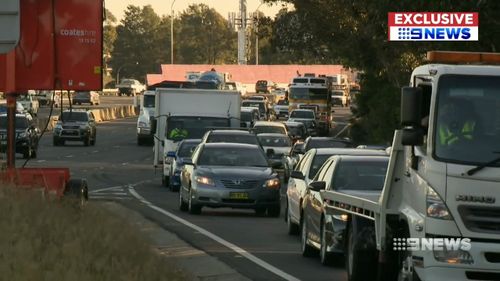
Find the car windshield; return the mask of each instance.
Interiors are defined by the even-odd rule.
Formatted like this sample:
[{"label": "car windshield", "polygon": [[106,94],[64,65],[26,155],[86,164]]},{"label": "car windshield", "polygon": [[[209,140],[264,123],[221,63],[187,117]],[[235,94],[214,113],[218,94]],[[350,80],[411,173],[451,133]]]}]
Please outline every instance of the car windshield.
[{"label": "car windshield", "polygon": [[277,147],[291,147],[291,142],[289,138],[286,135],[282,136],[265,136],[259,135],[258,138],[262,146]]},{"label": "car windshield", "polygon": [[205,147],[201,153],[197,162],[198,165],[223,166],[246,166],[269,167],[265,156],[262,151],[263,150],[256,146],[254,147],[209,147]]},{"label": "car windshield", "polygon": [[254,126],[252,130],[255,134],[267,133],[271,133],[284,134],[286,135],[286,131],[283,127],[279,126],[268,126],[263,125],[259,126]]},{"label": "car windshield", "polygon": [[320,155],[316,154],[313,160],[309,170],[309,178],[312,179],[313,179],[316,174],[324,163],[332,154],[328,154]]},{"label": "car windshield", "polygon": [[258,110],[262,113],[266,112],[265,107],[265,103],[261,102],[245,101],[243,101],[242,104],[242,106],[247,107],[256,107],[260,109]]},{"label": "car windshield", "polygon": [[206,143],[219,143],[223,142],[228,143],[234,143],[253,144],[259,144],[259,143],[255,135],[251,134],[244,135],[230,134],[210,134],[210,135],[207,139]]},{"label": "car windshield", "polygon": [[179,147],[178,152],[178,157],[183,158],[191,157],[192,153],[196,147],[200,142],[185,142]]},{"label": "car windshield", "polygon": [[309,119],[313,119],[315,118],[314,113],[313,111],[297,110],[293,111],[292,111],[290,115],[290,118],[294,118]]},{"label": "car windshield", "polygon": [[90,96],[90,92],[75,92],[75,97],[88,97]]},{"label": "car windshield", "polygon": [[349,143],[337,140],[325,139],[311,139],[307,144],[307,150],[314,148],[343,148],[350,147]]},{"label": "car windshield", "polygon": [[306,134],[306,128],[303,126],[288,126],[288,130],[290,135],[295,136],[305,136]]},{"label": "car windshield", "polygon": [[343,96],[343,92],[341,91],[333,91],[331,95],[334,96]]},{"label": "car windshield", "polygon": [[287,100],[279,100],[277,103],[277,105],[289,105],[289,101]]},{"label": "car windshield", "polygon": [[388,158],[381,158],[371,159],[367,158],[365,159],[358,159],[354,160],[348,159],[342,159],[336,171],[331,184],[334,190],[365,190],[380,191],[383,189],[388,163]]},{"label": "car windshield", "polygon": [[155,106],[155,96],[153,95],[144,95],[143,97],[143,101],[144,107],[149,108],[154,108]]},{"label": "car windshield", "polygon": [[258,80],[256,84],[260,86],[266,86],[267,85],[267,81],[263,80]]},{"label": "car windshield", "polygon": [[187,138],[202,138],[206,131],[212,128],[217,127],[229,127],[229,120],[226,118],[200,117],[186,116],[179,117],[169,117],[167,124],[166,137],[170,140],[181,140]]},{"label": "car windshield", "polygon": [[[16,130],[17,129],[24,129],[28,128],[29,124],[29,122],[27,118],[26,117],[16,116],[15,123]],[[7,127],[7,116],[0,116],[0,129],[4,129],[4,131]]]},{"label": "car windshield", "polygon": [[289,95],[290,99],[294,99],[313,100],[327,100],[328,98],[328,89],[326,88],[290,88],[289,91]]},{"label": "car windshield", "polygon": [[241,112],[241,121],[252,121],[252,113],[250,112]]},{"label": "car windshield", "polygon": [[88,118],[87,113],[83,112],[63,112],[59,119],[60,120],[64,122],[73,121],[84,122],[88,121]]},{"label": "car windshield", "polygon": [[437,159],[447,162],[470,164],[480,164],[489,162],[499,156],[500,130],[500,77],[496,76],[456,75],[442,75],[439,81],[437,111],[435,116],[434,133],[435,155]]}]

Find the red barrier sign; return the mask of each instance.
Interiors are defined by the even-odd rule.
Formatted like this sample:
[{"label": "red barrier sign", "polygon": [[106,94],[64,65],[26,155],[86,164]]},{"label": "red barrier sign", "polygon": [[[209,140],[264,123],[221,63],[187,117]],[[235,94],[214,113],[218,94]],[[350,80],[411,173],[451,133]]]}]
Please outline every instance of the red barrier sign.
[{"label": "red barrier sign", "polygon": [[62,1],[44,0],[21,0],[21,34],[18,46],[8,54],[0,55],[0,91],[9,92],[20,92],[30,90],[54,89],[69,90],[102,90],[102,35],[103,13],[103,0],[66,0]]}]

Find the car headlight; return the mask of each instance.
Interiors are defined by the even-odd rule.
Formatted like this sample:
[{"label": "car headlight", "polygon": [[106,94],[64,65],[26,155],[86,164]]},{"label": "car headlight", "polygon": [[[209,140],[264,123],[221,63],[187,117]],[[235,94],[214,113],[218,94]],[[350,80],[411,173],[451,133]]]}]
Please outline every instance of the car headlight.
[{"label": "car headlight", "polygon": [[138,127],[149,127],[149,124],[145,122],[139,122],[138,125]]},{"label": "car headlight", "polygon": [[195,176],[195,181],[200,184],[211,186],[215,186],[214,180],[208,177],[202,176]]},{"label": "car headlight", "polygon": [[279,189],[280,187],[280,182],[278,178],[274,178],[266,181],[263,186],[267,188],[275,189]]},{"label": "car headlight", "polygon": [[440,262],[444,262],[450,264],[472,264],[475,262],[474,261],[472,257],[468,251],[460,250],[461,249],[454,250],[450,250],[445,249],[441,250],[434,250],[433,253],[436,260]]},{"label": "car headlight", "polygon": [[427,190],[427,195],[426,199],[427,205],[427,216],[433,218],[445,220],[452,220],[452,217],[446,205],[436,192],[430,187],[428,187]]}]

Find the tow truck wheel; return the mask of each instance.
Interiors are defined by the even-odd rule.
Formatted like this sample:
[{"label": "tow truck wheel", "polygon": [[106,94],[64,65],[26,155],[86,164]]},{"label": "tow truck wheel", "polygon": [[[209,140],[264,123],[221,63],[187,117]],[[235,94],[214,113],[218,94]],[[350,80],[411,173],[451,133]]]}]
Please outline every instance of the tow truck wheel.
[{"label": "tow truck wheel", "polygon": [[66,197],[72,200],[76,200],[78,202],[78,206],[80,207],[84,207],[88,201],[88,185],[85,179],[71,179],[67,182],[66,187],[64,193],[65,197]]},{"label": "tow truck wheel", "polygon": [[348,280],[351,281],[360,281],[371,280],[375,276],[377,276],[377,253],[374,243],[375,243],[372,233],[374,236],[374,228],[373,223],[364,219],[353,218],[353,220],[348,224],[347,231],[346,260],[345,258]]}]

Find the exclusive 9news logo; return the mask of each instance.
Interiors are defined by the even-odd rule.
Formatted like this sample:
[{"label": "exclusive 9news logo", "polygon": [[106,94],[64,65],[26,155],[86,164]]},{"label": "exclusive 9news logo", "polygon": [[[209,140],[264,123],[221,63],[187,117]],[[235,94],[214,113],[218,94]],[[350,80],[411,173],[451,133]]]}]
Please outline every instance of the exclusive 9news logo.
[{"label": "exclusive 9news logo", "polygon": [[477,12],[390,12],[388,15],[388,37],[389,41],[478,41],[478,25],[479,21]]}]

